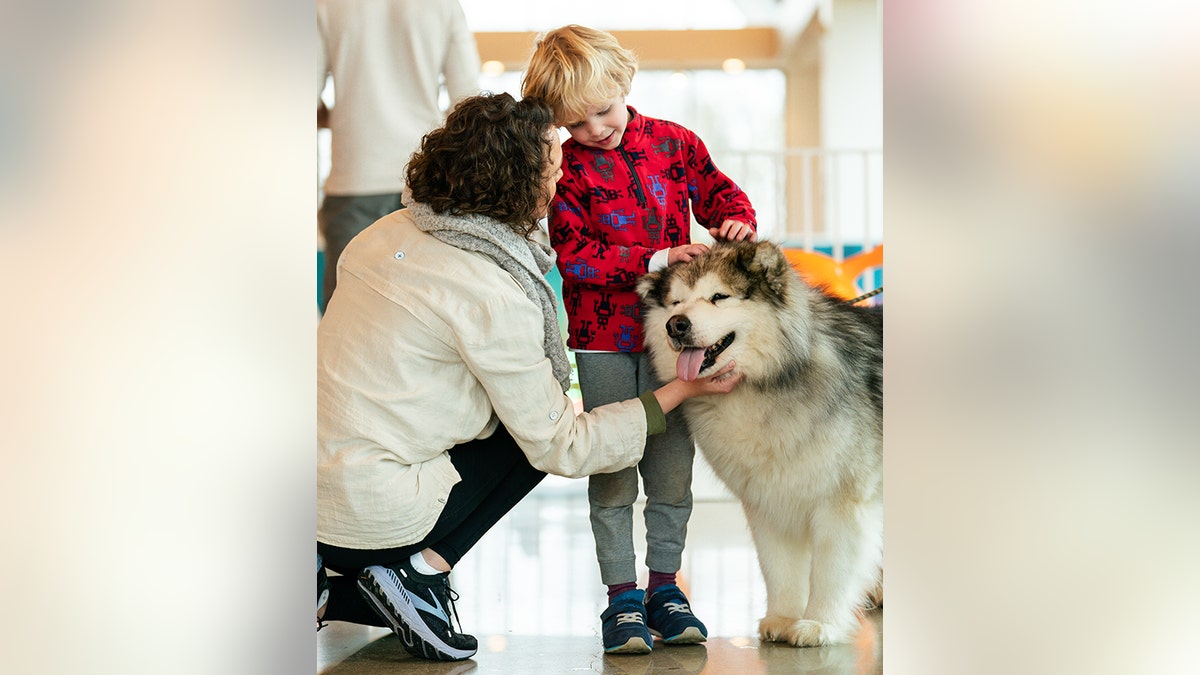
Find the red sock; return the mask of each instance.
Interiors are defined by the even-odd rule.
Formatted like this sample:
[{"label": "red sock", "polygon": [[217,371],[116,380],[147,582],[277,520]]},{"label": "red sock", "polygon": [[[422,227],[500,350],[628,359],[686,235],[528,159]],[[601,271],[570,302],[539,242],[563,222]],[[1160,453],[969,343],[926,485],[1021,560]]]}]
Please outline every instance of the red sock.
[{"label": "red sock", "polygon": [[647,596],[651,595],[654,591],[663,586],[672,585],[676,585],[676,573],[663,573],[650,570],[647,588]]},{"label": "red sock", "polygon": [[636,582],[628,582],[625,583],[608,586],[608,597],[610,604],[615,597],[623,593],[637,589]]}]

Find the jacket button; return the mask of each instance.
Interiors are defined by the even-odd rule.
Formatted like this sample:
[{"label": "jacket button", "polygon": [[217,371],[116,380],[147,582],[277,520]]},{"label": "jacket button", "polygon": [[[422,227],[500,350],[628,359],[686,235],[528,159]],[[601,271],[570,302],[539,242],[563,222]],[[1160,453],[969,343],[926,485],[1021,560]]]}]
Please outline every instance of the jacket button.
[{"label": "jacket button", "polygon": [[560,414],[556,411],[551,411],[549,415],[549,418],[553,421],[558,419]]},{"label": "jacket button", "polygon": [[397,251],[394,255],[395,259],[400,260],[404,259],[405,255],[404,251],[400,250],[402,251]]}]

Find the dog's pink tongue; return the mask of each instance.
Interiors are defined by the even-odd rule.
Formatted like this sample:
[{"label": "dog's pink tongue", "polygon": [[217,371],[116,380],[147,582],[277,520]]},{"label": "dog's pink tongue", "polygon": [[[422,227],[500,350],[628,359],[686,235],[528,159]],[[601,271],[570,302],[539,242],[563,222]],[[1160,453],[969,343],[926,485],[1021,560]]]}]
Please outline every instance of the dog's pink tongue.
[{"label": "dog's pink tongue", "polygon": [[699,348],[690,348],[683,350],[677,360],[677,377],[685,382],[694,380],[698,375],[704,360],[704,350]]}]

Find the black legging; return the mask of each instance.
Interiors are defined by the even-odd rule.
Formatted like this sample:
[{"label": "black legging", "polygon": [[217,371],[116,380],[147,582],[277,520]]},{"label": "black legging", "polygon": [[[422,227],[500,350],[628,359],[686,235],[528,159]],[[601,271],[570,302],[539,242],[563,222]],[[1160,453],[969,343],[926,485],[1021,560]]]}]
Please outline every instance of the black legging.
[{"label": "black legging", "polygon": [[324,619],[379,625],[377,618],[354,588],[354,581],[360,569],[373,565],[393,565],[428,547],[441,556],[453,567],[479,540],[492,527],[547,475],[532,466],[502,424],[491,437],[458,445],[449,450],[450,459],[461,479],[451,490],[444,508],[433,528],[425,538],[413,544],[394,548],[375,550],[345,548],[318,542],[317,548],[327,568],[342,574],[343,578],[331,577],[333,588]]}]

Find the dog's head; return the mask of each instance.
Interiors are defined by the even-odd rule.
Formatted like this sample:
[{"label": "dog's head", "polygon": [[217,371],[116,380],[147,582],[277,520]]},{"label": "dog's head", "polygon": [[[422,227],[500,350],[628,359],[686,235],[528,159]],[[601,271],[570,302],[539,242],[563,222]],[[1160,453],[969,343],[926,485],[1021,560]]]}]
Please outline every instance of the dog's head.
[{"label": "dog's head", "polygon": [[778,245],[767,242],[717,243],[708,253],[686,263],[677,263],[642,277],[636,287],[645,307],[643,318],[645,335],[659,376],[665,380],[675,376],[686,381],[711,374],[733,359],[737,364],[736,369],[752,376],[757,353],[777,341],[772,314],[785,310],[798,279]]}]

